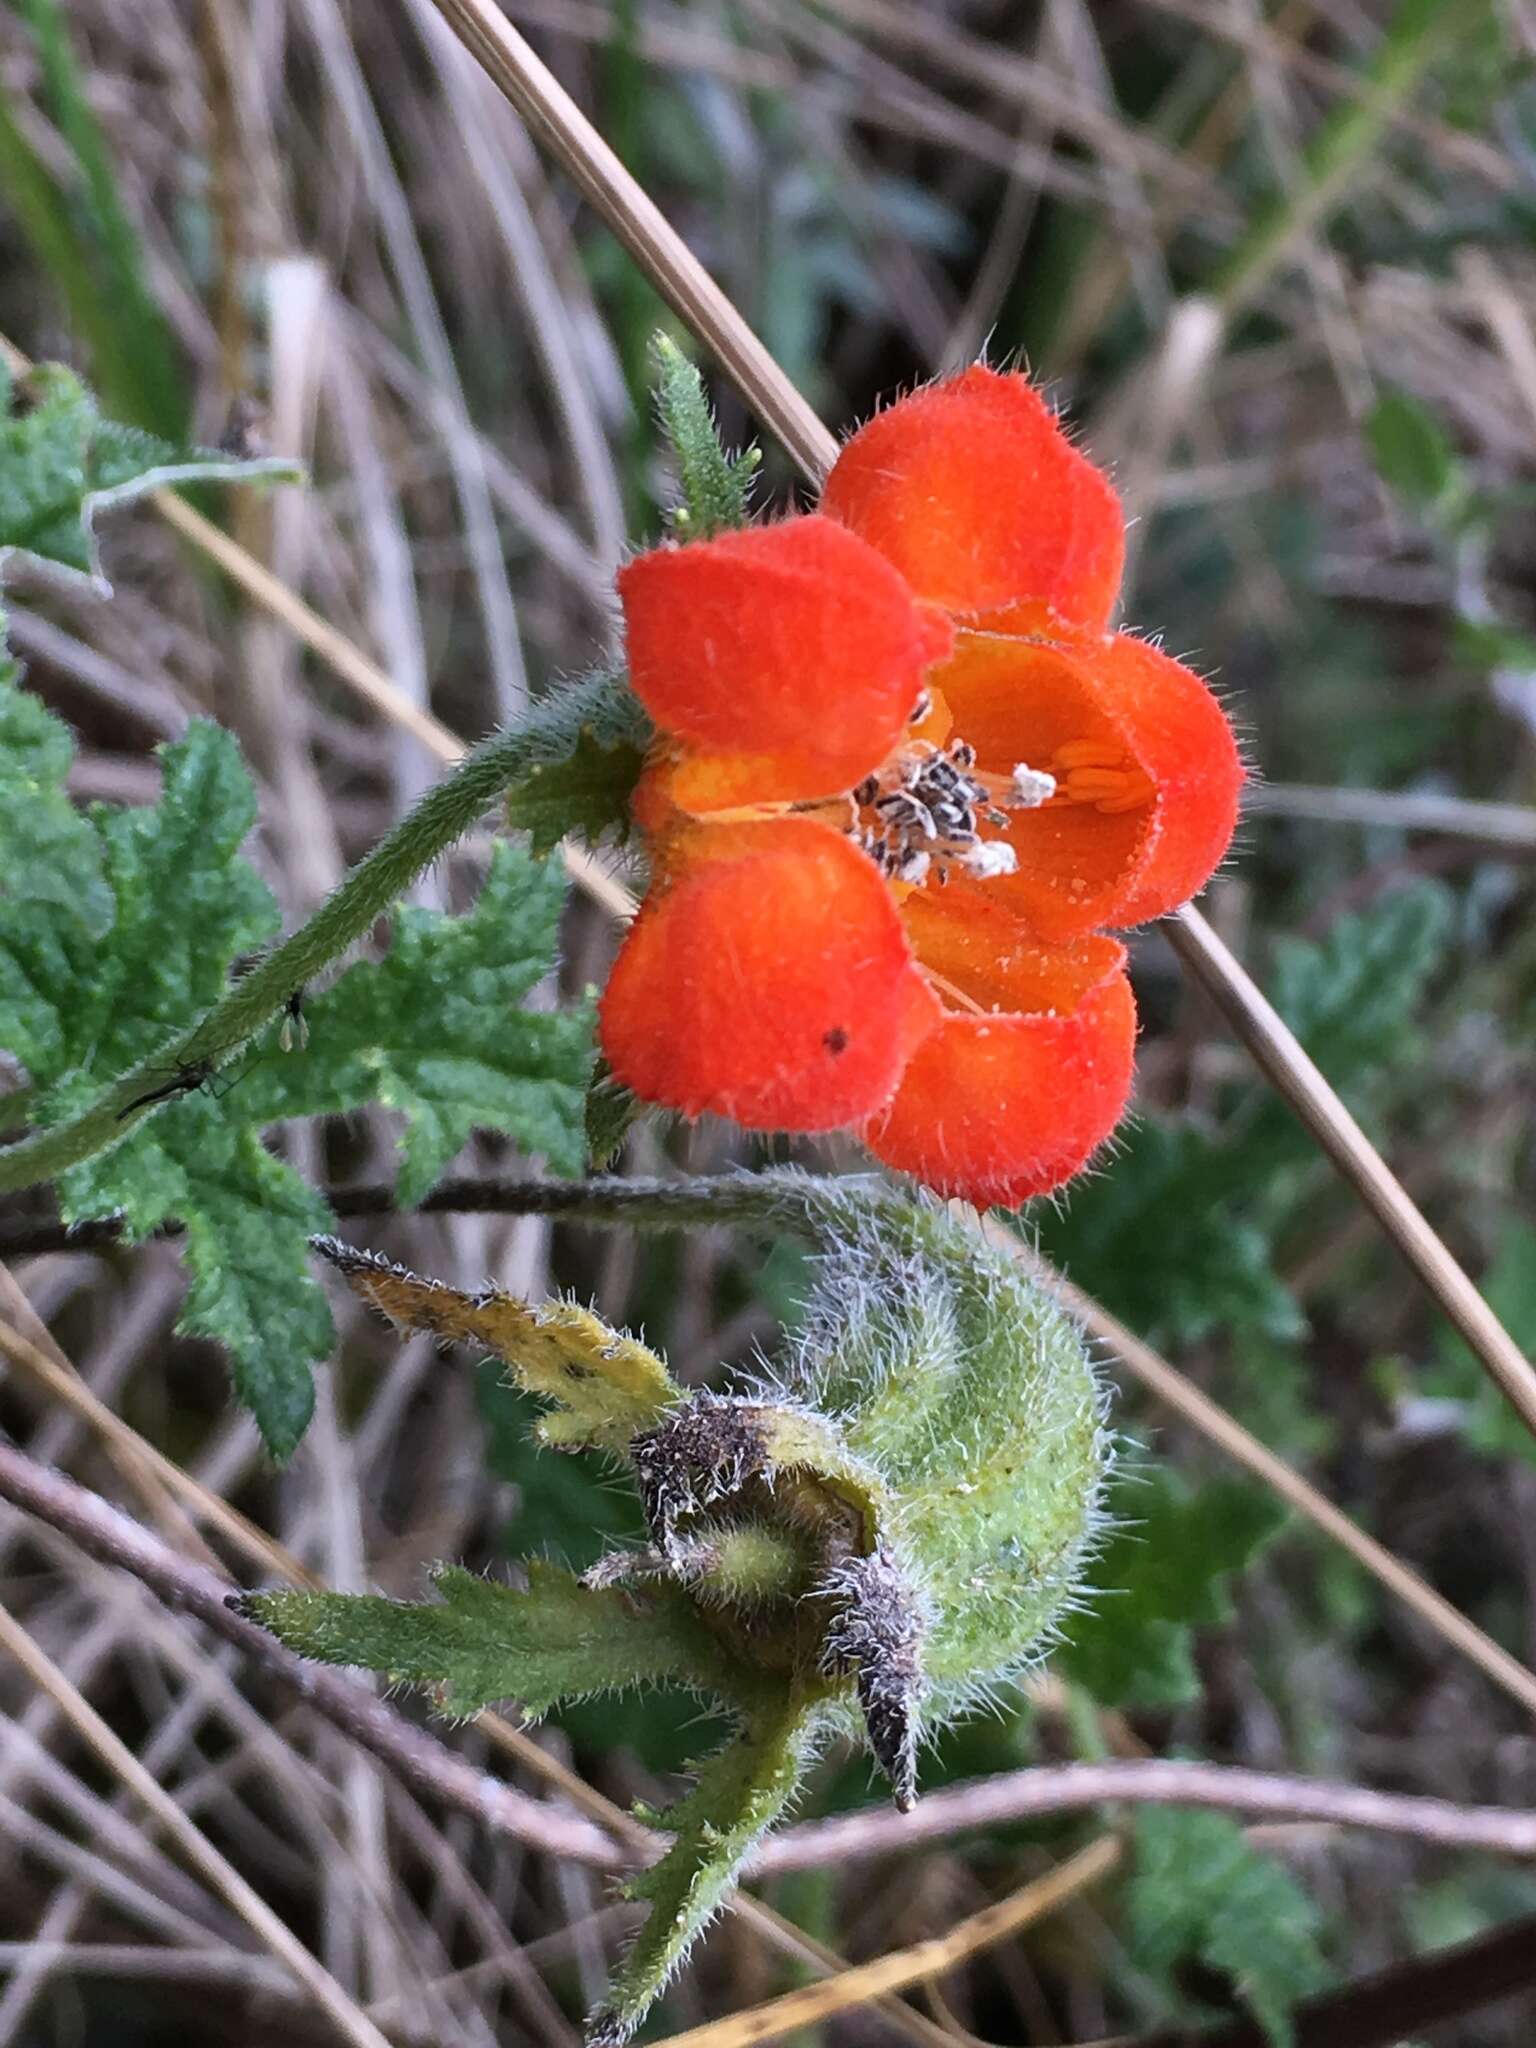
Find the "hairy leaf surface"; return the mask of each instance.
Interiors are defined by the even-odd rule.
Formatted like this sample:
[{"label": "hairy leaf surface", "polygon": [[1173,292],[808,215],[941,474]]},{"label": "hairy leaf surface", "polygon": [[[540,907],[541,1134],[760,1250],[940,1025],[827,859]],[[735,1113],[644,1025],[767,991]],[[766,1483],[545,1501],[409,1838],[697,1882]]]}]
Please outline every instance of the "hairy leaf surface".
[{"label": "hairy leaf surface", "polygon": [[658,370],[657,404],[661,425],[675,457],[682,502],[672,517],[680,538],[696,540],[746,525],[750,512],[750,484],[761,459],[755,445],[732,457],[721,444],[699,371],[665,334],[657,336],[654,349]]},{"label": "hairy leaf surface", "polygon": [[741,1733],[702,1766],[693,1789],[659,1820],[675,1837],[664,1858],[628,1882],[630,1896],[648,1901],[651,1910],[615,1978],[605,2010],[592,2021],[591,2048],[626,2040],[724,1899],[746,1857],[793,1797],[814,1739],[813,1712],[792,1696],[750,1714]]},{"label": "hairy leaf surface", "polygon": [[474,1345],[507,1363],[518,1387],[554,1405],[558,1412],[545,1418],[539,1432],[546,1442],[570,1448],[581,1444],[621,1451],[638,1432],[653,1425],[682,1394],[659,1357],[636,1339],[615,1330],[576,1303],[555,1301],[533,1305],[493,1287],[471,1293],[428,1279],[329,1237],[317,1239],[315,1247],[342,1272],[355,1292],[401,1328],[427,1331],[441,1339]]},{"label": "hairy leaf surface", "polygon": [[562,1173],[580,1171],[582,1110],[590,1063],[590,1022],[584,1012],[537,1011],[521,1007],[554,964],[565,884],[562,872],[508,845],[498,843],[476,904],[462,917],[409,908],[398,912],[392,944],[382,960],[358,962],[329,990],[306,1003],[307,1042],[303,1052],[269,1059],[251,1076],[247,1113],[268,1120],[298,1115],[337,1114],[374,1100],[404,1113],[398,1192],[404,1206],[419,1201],[476,1127],[507,1131]]},{"label": "hairy leaf surface", "polygon": [[556,685],[534,706],[528,725],[528,764],[506,793],[506,818],[511,827],[529,832],[534,853],[547,854],[565,835],[574,833],[592,844],[609,835],[623,840],[629,832],[629,803],[652,735],[649,720],[622,672],[599,671],[575,681]]},{"label": "hairy leaf surface", "polygon": [[[566,1171],[579,1166],[591,1030],[584,1014],[530,1013],[519,1006],[554,962],[564,880],[529,855],[502,846],[475,909],[462,918],[403,911],[393,952],[381,963],[359,963],[312,1005],[306,1048],[281,1053],[274,1032],[215,1073],[168,1064],[157,1089],[164,1101],[112,1145],[64,1174],[59,1197],[68,1222],[117,1216],[134,1239],[175,1218],[185,1224],[189,1288],[180,1327],[226,1346],[237,1386],[276,1456],[292,1452],[312,1410],[311,1368],[333,1341],[329,1312],[311,1271],[306,1240],[330,1220],[323,1201],[263,1144],[262,1130],[287,1116],[350,1112],[381,1099],[403,1112],[401,1199],[418,1198],[474,1127],[501,1130]],[[177,1037],[226,992],[233,961],[270,939],[279,924],[275,901],[239,851],[255,819],[254,793],[232,737],[204,721],[162,752],[163,792],[155,806],[75,812],[64,791],[71,750],[67,729],[12,681],[0,675],[0,847],[15,854],[0,878],[0,1045],[25,1068],[32,1121],[46,1129],[85,1109],[111,1080]]]}]

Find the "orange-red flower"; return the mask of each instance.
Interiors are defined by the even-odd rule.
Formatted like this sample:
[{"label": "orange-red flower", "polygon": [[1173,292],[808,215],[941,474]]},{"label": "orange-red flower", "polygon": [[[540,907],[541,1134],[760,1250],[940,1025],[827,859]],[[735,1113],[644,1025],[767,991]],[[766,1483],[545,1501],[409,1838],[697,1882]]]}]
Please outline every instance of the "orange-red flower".
[{"label": "orange-red flower", "polygon": [[844,446],[817,513],[643,555],[620,573],[632,682],[660,734],[634,805],[652,855],[652,884],[601,1002],[602,1041],[614,1074],[643,1098],[769,1130],[859,1129],[875,1155],[945,1193],[1012,1205],[1070,1179],[1115,1126],[1130,1091],[1135,1018],[1122,945],[1105,934],[1165,913],[1202,886],[1230,842],[1242,774],[1231,730],[1209,690],[1192,672],[1142,640],[1107,630],[1123,560],[1123,520],[1108,480],[1074,449],[1027,380],[978,368],[891,406]]}]

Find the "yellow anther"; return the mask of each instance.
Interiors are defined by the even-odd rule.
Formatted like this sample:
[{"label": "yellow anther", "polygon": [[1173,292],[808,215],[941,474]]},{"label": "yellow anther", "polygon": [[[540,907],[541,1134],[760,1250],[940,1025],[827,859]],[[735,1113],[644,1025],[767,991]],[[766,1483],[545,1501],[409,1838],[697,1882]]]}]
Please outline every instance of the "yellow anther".
[{"label": "yellow anther", "polygon": [[1067,742],[1056,750],[1050,768],[1057,778],[1057,790],[1051,804],[1091,805],[1102,815],[1120,815],[1144,806],[1155,796],[1155,785],[1150,777],[1112,742],[1084,740]]}]

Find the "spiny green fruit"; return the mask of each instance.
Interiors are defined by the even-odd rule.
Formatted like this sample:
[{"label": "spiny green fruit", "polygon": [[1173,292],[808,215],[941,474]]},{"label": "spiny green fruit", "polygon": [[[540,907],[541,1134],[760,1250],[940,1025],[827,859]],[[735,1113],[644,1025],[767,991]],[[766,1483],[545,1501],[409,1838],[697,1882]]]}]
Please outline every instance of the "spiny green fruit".
[{"label": "spiny green fruit", "polygon": [[711,1183],[588,1182],[580,1212],[587,1219],[679,1224],[707,1218],[810,1236],[816,1275],[804,1325],[774,1378],[727,1391],[685,1392],[651,1351],[568,1302],[533,1308],[495,1290],[466,1295],[326,1238],[315,1242],[362,1296],[401,1325],[487,1346],[552,1407],[539,1432],[552,1449],[598,1449],[625,1460],[642,1501],[650,1541],[604,1558],[581,1580],[543,1565],[523,1590],[496,1587],[458,1571],[437,1574],[440,1605],[294,1592],[253,1596],[248,1609],[298,1651],[438,1686],[447,1710],[462,1713],[509,1695],[538,1712],[560,1697],[667,1679],[721,1700],[736,1714],[740,1730],[663,1822],[675,1835],[667,1855],[629,1885],[653,1907],[592,2030],[594,2045],[625,2041],[722,1898],[754,1842],[784,1809],[816,1748],[835,1732],[863,1737],[904,1810],[914,1802],[922,1740],[1037,1662],[1084,1585],[1110,1453],[1102,1390],[1078,1329],[1005,1252],[934,1204],[867,1185],[781,1174]]}]

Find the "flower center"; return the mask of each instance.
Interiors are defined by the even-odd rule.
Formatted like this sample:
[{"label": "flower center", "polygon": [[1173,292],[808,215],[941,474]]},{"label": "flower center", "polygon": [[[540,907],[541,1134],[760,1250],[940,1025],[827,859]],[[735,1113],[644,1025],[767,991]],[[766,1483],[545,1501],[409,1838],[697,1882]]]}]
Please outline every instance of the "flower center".
[{"label": "flower center", "polygon": [[983,837],[981,827],[1005,828],[1012,811],[1087,806],[1107,816],[1139,809],[1156,794],[1152,779],[1113,742],[1083,739],[1062,744],[1044,769],[1019,762],[1007,778],[977,769],[974,747],[959,738],[942,747],[915,738],[898,747],[884,764],[852,791],[851,837],[893,881],[919,887],[932,879],[943,885],[957,866],[979,881],[1016,871],[1016,853],[1006,839]]},{"label": "flower center", "polygon": [[1052,794],[1056,784],[1049,776],[1006,787],[976,770],[974,748],[959,739],[942,748],[915,739],[899,747],[877,772],[865,778],[851,793],[855,812],[851,830],[856,842],[891,879],[917,887],[932,877],[943,884],[957,865],[979,880],[1014,871],[1017,858],[1005,841],[981,838],[980,825],[1005,826],[1008,809],[1038,805]]}]

